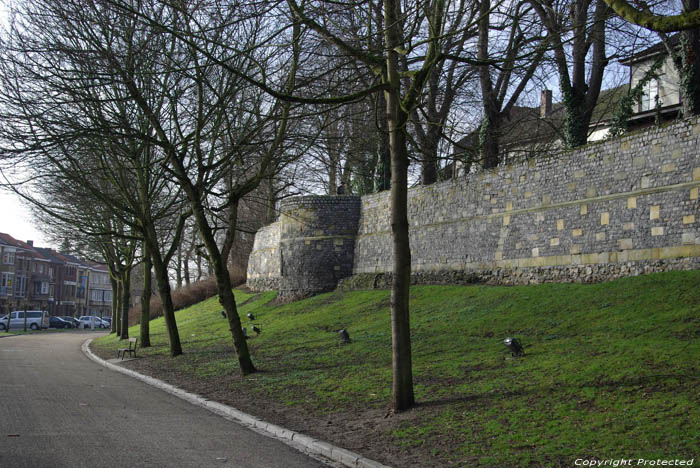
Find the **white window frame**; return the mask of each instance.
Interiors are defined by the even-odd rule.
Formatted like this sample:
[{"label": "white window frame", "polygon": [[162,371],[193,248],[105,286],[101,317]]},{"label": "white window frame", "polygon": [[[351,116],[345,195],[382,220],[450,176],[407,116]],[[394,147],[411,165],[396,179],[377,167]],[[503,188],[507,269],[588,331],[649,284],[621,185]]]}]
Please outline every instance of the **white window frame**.
[{"label": "white window frame", "polygon": [[14,265],[15,263],[15,252],[13,251],[8,251],[3,253],[3,264],[8,265]]}]

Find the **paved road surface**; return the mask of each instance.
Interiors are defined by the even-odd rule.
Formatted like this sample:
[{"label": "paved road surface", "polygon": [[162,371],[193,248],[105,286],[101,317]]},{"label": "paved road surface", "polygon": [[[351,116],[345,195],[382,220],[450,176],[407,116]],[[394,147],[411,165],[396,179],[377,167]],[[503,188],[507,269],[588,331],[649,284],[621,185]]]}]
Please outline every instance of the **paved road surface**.
[{"label": "paved road surface", "polygon": [[80,350],[81,342],[96,334],[80,332],[60,333],[44,333],[0,338],[0,468],[133,468],[138,467],[159,468],[216,467],[259,468],[319,468],[323,465],[283,444],[258,434],[134,379],[104,368],[86,358]]}]

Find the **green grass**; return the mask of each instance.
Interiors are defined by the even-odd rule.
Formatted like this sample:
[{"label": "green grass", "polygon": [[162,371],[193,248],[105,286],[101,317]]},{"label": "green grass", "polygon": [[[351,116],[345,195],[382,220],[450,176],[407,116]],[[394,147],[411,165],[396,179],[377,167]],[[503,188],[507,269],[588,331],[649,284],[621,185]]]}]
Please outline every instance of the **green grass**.
[{"label": "green grass", "polygon": [[[394,444],[422,451],[447,466],[572,466],[576,458],[634,458],[689,459],[700,455],[700,271],[648,275],[595,285],[562,284],[510,287],[468,286],[427,286],[411,288],[411,302],[414,378],[419,415],[392,431]],[[264,371],[249,379],[231,379],[231,390],[255,391],[317,416],[366,408],[386,408],[389,404],[391,375],[390,295],[388,291],[363,291],[326,294],[283,306],[270,306],[274,293],[252,295],[236,291],[243,323],[248,312],[254,314],[264,333],[248,341],[255,364]],[[237,374],[231,339],[215,297],[176,314],[185,355],[167,362],[171,369],[196,375],[203,379]],[[167,355],[168,349],[162,319],[151,321],[153,348],[138,350],[141,356]],[[511,358],[501,341],[507,336],[516,336],[526,348],[524,358]],[[110,352],[120,346],[115,336],[99,339],[95,346]],[[339,345],[338,329],[347,328],[353,343]],[[129,331],[137,337],[136,326]]]}]

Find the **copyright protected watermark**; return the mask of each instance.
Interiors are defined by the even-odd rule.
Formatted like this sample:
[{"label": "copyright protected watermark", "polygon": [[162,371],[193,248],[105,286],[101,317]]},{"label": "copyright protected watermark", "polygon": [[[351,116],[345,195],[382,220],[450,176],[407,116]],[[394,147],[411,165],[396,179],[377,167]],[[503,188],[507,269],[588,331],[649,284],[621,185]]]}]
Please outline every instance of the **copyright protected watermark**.
[{"label": "copyright protected watermark", "polygon": [[574,461],[574,465],[578,467],[588,467],[593,468],[610,466],[608,467],[644,467],[679,466],[694,466],[694,459],[647,459],[643,458],[631,459],[607,459],[603,460],[593,459],[579,458]]}]

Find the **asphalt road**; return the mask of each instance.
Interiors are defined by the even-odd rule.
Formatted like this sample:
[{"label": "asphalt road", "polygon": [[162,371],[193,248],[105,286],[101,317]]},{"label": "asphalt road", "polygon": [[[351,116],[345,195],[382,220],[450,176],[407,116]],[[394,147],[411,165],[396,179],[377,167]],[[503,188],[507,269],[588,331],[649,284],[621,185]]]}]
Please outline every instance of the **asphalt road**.
[{"label": "asphalt road", "polygon": [[282,443],[263,436],[134,379],[106,369],[90,360],[80,350],[80,344],[95,333],[69,332],[65,333],[46,333],[0,338],[0,468],[132,468],[136,467],[163,468],[211,467],[264,468],[318,468],[326,466]]}]

